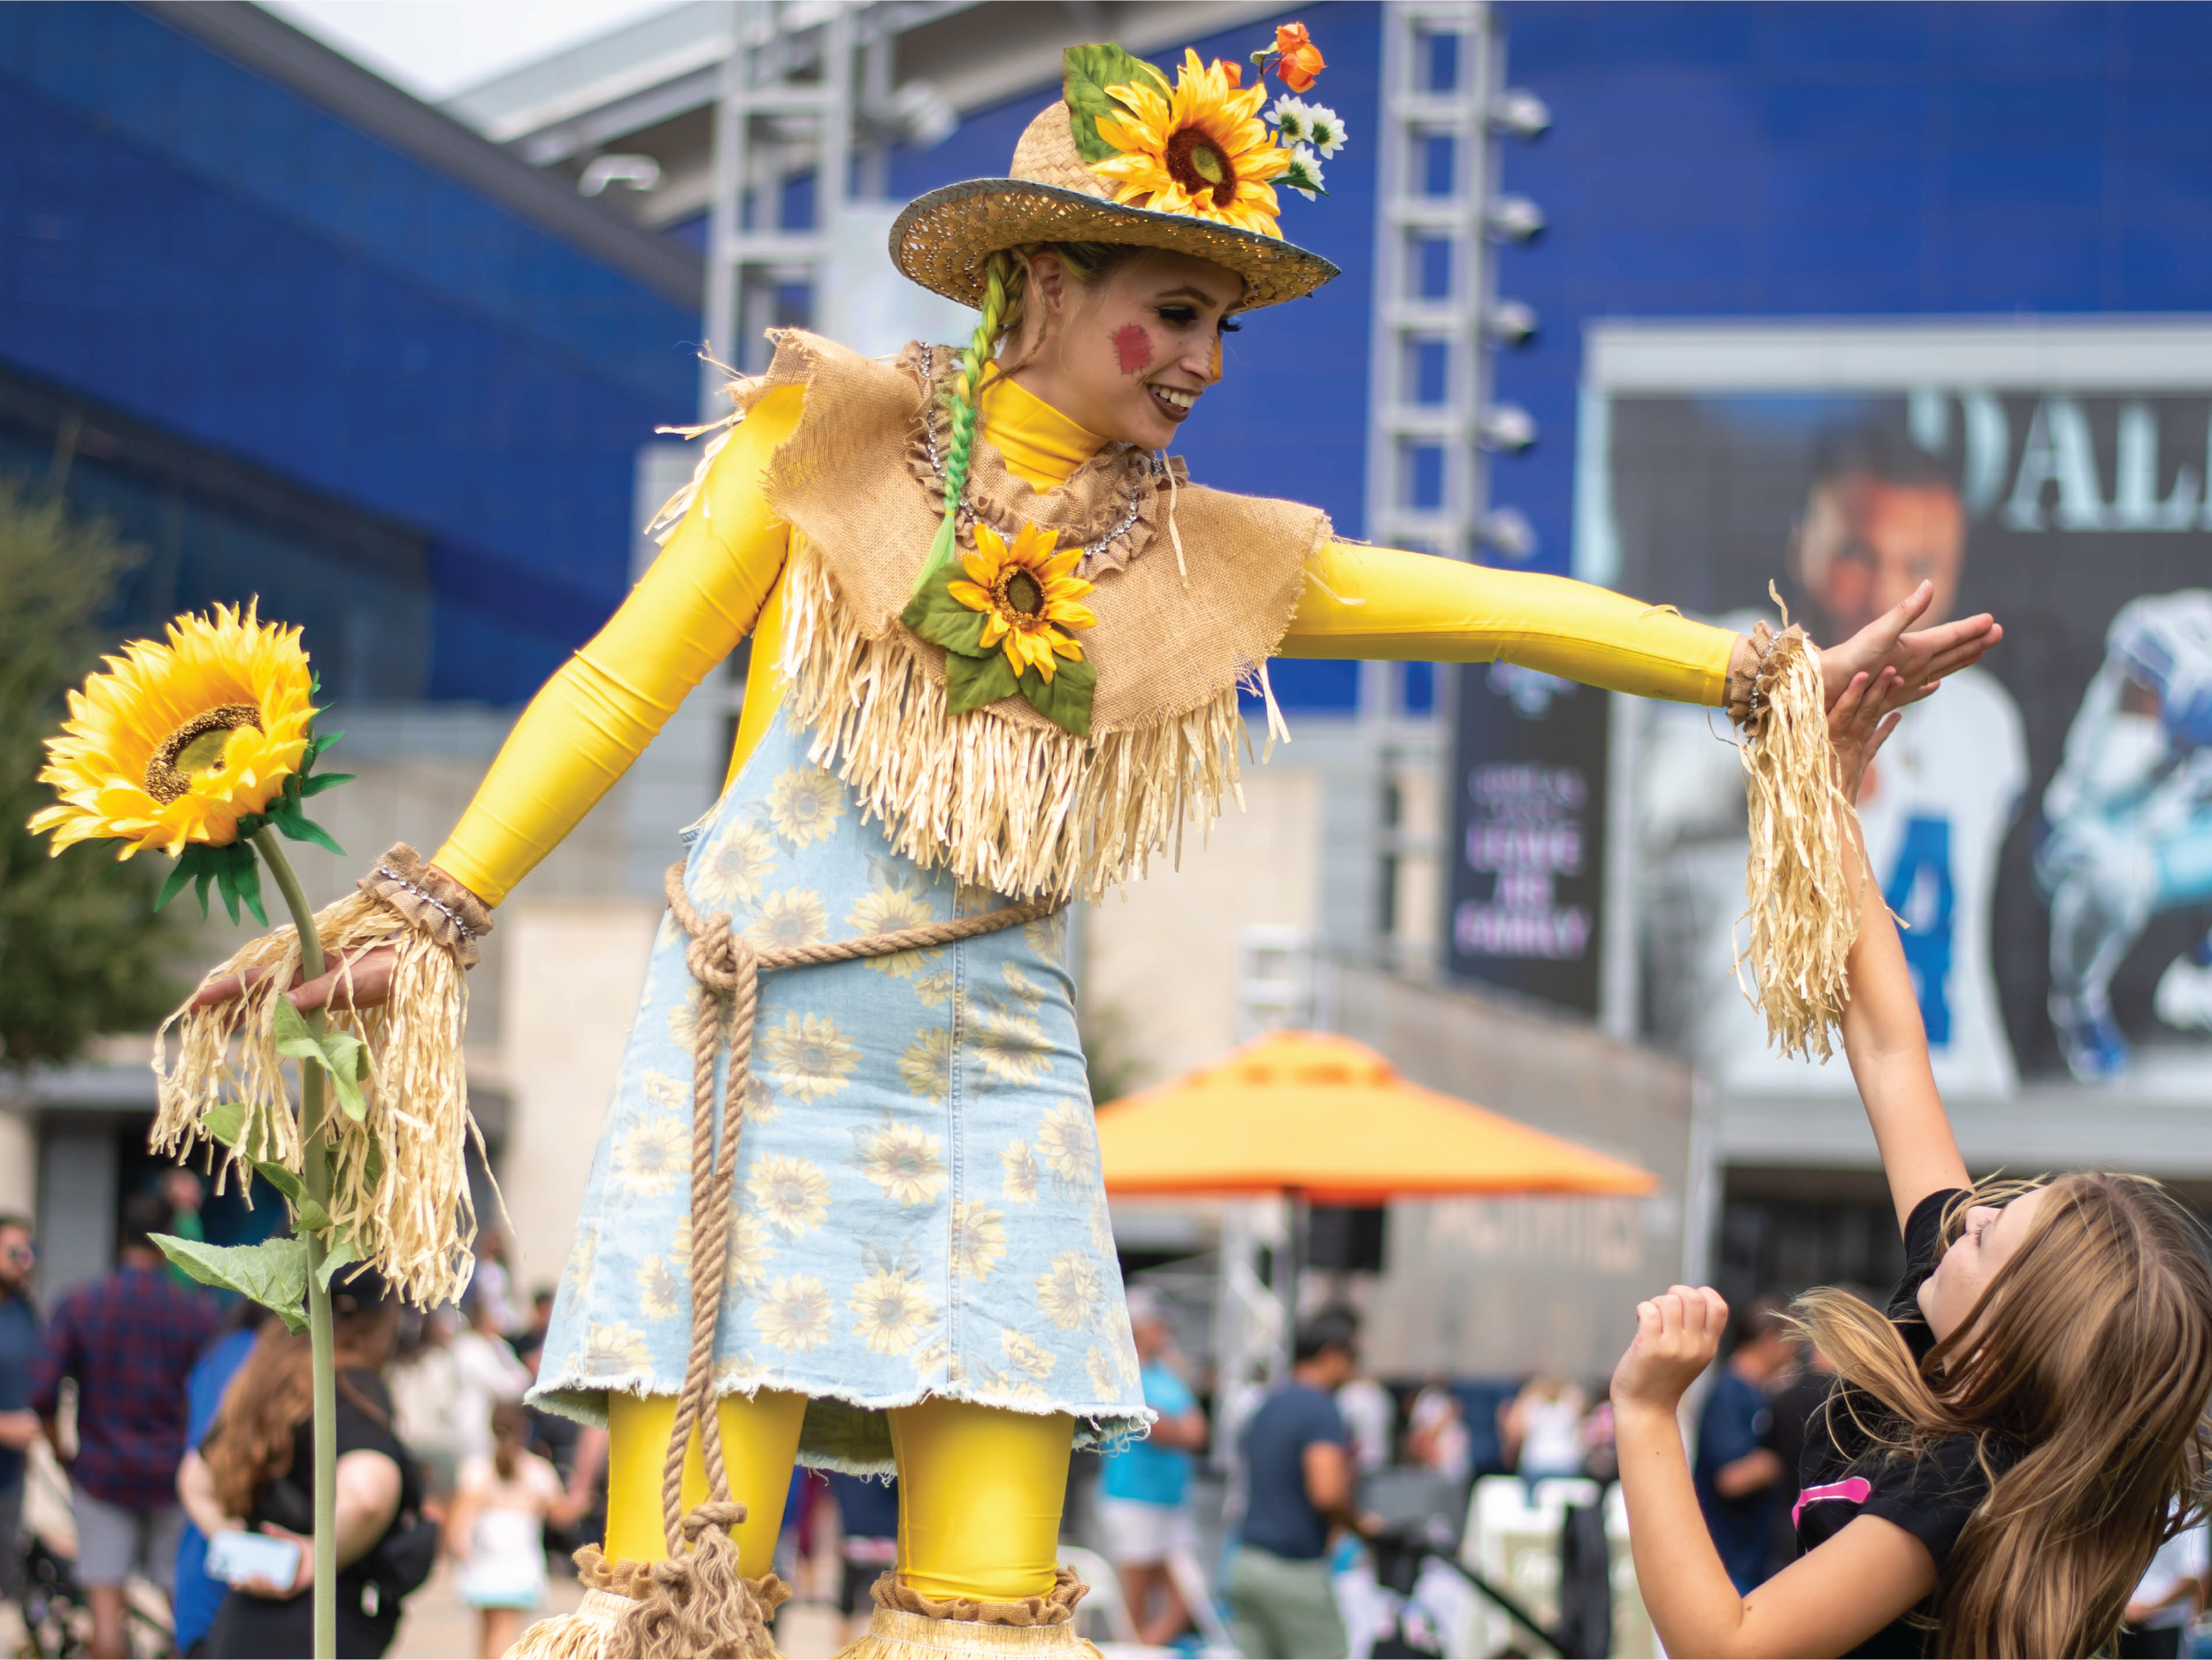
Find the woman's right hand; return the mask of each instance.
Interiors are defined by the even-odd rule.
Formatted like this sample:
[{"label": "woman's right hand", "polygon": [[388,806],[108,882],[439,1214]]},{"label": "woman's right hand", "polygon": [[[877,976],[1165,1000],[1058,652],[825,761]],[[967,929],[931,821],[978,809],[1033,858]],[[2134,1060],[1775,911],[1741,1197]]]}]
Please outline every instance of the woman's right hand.
[{"label": "woman's right hand", "polygon": [[[393,946],[380,944],[338,956],[319,979],[303,982],[297,974],[286,995],[303,1014],[329,1006],[366,1008],[381,1005],[388,996],[396,958]],[[234,1001],[267,975],[266,970],[223,976],[202,988],[192,999],[191,1008],[206,1008]]]}]

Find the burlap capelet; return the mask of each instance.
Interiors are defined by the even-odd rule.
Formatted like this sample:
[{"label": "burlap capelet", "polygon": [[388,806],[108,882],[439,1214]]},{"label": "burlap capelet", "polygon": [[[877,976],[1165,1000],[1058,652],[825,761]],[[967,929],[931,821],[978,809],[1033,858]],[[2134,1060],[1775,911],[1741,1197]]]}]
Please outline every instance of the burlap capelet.
[{"label": "burlap capelet", "polygon": [[[763,477],[766,503],[793,531],[784,588],[783,658],[787,713],[812,734],[811,758],[844,779],[901,854],[1008,896],[1092,896],[1144,872],[1153,853],[1178,854],[1187,823],[1205,830],[1239,785],[1240,684],[1254,684],[1286,630],[1312,559],[1331,536],[1326,515],[1310,507],[1209,490],[1127,444],[1112,444],[1056,488],[1041,494],[1011,474],[987,441],[976,443],[964,505],[1010,541],[1025,522],[1059,530],[1062,547],[1084,546],[1095,625],[1079,636],[1099,672],[1089,737],[1076,738],[1017,697],[956,718],[946,713],[945,654],[899,622],[942,517],[943,388],[955,352],[910,346],[894,361],[870,359],[803,331],[781,331],[767,373],[733,385],[741,416],[773,388],[804,384],[803,415]],[[973,549],[972,517],[964,511],[957,541]]]}]

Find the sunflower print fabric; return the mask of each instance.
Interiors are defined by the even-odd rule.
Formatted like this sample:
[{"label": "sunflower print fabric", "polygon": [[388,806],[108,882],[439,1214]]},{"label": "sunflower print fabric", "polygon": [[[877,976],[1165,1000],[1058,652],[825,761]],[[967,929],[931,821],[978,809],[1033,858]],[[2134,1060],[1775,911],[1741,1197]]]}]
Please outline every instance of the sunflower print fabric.
[{"label": "sunflower print fabric", "polygon": [[[801,1460],[859,1473],[893,1467],[886,1410],[933,1396],[1076,1418],[1079,1446],[1121,1438],[1147,1422],[1108,1215],[1064,953],[1064,918],[1056,917],[950,946],[764,975],[741,1136],[717,1353],[722,1390],[789,1389],[810,1396]],[[616,1093],[598,1147],[533,1399],[572,1416],[603,1421],[607,1392],[675,1395],[681,1386],[691,1311],[690,1047],[702,1004],[684,963],[684,937],[670,918],[658,934]],[[689,846],[686,888],[703,912],[724,911],[758,946],[848,938],[995,908],[1006,902],[898,858],[835,778],[808,762],[804,739],[778,719]]]}]

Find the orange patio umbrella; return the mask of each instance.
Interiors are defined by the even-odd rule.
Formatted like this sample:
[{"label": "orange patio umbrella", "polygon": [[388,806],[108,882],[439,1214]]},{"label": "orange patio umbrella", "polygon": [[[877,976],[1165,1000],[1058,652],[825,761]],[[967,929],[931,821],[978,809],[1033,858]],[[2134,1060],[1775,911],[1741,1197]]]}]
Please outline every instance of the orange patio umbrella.
[{"label": "orange patio umbrella", "polygon": [[1319,1204],[1375,1206],[1398,1197],[1516,1194],[1645,1195],[1660,1186],[1648,1172],[1403,1080],[1380,1054],[1344,1036],[1282,1031],[1254,1040],[1212,1064],[1098,1109],[1096,1121],[1106,1188],[1124,1195],[1287,1194]]}]

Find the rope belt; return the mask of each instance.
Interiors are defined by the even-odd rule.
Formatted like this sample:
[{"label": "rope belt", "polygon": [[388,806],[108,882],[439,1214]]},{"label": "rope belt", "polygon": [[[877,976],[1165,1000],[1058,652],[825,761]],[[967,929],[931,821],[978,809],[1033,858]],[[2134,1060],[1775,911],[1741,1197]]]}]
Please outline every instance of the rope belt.
[{"label": "rope belt", "polygon": [[[833,964],[951,944],[1025,924],[1058,909],[1058,900],[1036,899],[977,915],[833,942],[758,949],[738,934],[727,912],[702,917],[683,891],[684,864],[678,862],[666,873],[664,887],[672,912],[689,937],[686,964],[702,992],[702,1008],[693,1040],[692,1248],[692,1339],[664,1471],[664,1524],[672,1558],[705,1526],[730,1527],[743,1518],[745,1510],[731,1499],[717,1411],[711,1410],[714,1343],[718,1324],[737,1155],[762,971]],[[681,1510],[681,1474],[693,1428],[700,1435],[710,1498],[687,1519]],[[729,1026],[729,1061],[723,1098],[724,1134],[718,1155],[714,1147],[714,1070],[724,1024]]]}]

